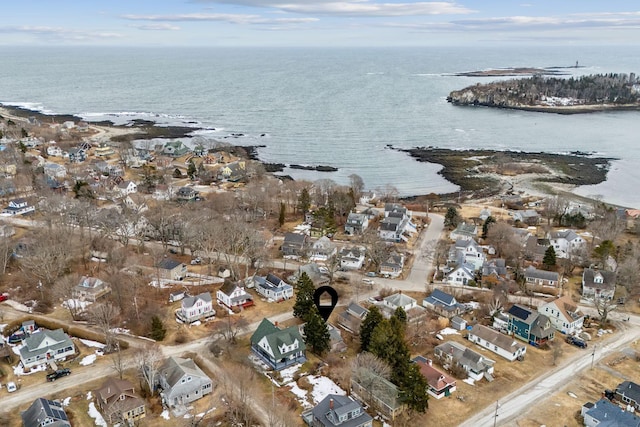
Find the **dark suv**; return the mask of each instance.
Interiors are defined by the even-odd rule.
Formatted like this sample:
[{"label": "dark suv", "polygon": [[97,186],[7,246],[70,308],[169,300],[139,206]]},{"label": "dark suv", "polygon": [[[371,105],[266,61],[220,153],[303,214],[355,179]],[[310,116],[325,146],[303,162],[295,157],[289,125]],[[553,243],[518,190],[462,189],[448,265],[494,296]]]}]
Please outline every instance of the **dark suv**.
[{"label": "dark suv", "polygon": [[63,368],[65,369],[59,369],[52,373],[48,374],[47,375],[46,377],[48,382],[54,381],[61,377],[66,376],[71,374],[71,371],[67,368]]},{"label": "dark suv", "polygon": [[567,343],[568,343],[576,346],[580,348],[587,348],[587,343],[581,339],[573,336],[570,336],[566,338]]}]

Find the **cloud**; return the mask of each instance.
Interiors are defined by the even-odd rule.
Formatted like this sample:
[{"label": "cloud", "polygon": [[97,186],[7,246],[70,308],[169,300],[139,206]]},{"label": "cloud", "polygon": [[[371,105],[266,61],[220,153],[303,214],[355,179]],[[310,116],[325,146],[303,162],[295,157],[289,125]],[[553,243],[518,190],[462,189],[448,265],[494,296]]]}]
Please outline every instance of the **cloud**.
[{"label": "cloud", "polygon": [[492,30],[515,29],[539,29],[556,28],[560,29],[577,28],[614,28],[627,27],[640,28],[640,16],[636,19],[605,18],[593,19],[586,19],[574,17],[542,17],[520,16],[512,16],[508,17],[500,17],[481,19],[472,19],[452,21],[451,23],[462,29]]},{"label": "cloud", "polygon": [[136,28],[140,30],[153,31],[176,31],[182,29],[178,26],[165,23],[158,23],[156,24],[147,24],[135,25],[131,25],[131,27]]},{"label": "cloud", "polygon": [[318,18],[264,18],[259,15],[245,14],[231,14],[209,13],[193,13],[189,14],[161,15],[122,15],[122,18],[129,20],[177,22],[187,22],[210,21],[226,22],[235,24],[248,25],[255,24],[259,25],[272,24],[282,25],[295,24],[304,24],[318,21]]},{"label": "cloud", "polygon": [[59,27],[37,26],[0,26],[0,33],[7,33],[30,34],[37,36],[44,36],[48,38],[56,38],[71,41],[84,41],[100,39],[111,39],[124,37],[119,33],[92,31],[77,30]]}]

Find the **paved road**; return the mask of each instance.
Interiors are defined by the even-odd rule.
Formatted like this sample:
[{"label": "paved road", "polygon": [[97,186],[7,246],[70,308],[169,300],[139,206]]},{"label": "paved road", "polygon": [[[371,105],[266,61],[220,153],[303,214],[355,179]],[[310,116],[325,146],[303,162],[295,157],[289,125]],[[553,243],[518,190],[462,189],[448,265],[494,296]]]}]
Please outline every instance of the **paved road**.
[{"label": "paved road", "polygon": [[[632,316],[628,328],[606,340],[603,346],[591,347],[567,360],[545,376],[537,378],[521,387],[517,390],[499,400],[497,425],[505,425],[528,411],[533,402],[538,402],[551,395],[571,381],[571,379],[592,366],[592,362],[597,363],[602,359],[613,353],[625,347],[630,343],[640,338],[640,317]],[[495,403],[492,403],[478,414],[462,423],[460,427],[493,426],[495,419]],[[594,399],[600,397],[594,395]]]}]

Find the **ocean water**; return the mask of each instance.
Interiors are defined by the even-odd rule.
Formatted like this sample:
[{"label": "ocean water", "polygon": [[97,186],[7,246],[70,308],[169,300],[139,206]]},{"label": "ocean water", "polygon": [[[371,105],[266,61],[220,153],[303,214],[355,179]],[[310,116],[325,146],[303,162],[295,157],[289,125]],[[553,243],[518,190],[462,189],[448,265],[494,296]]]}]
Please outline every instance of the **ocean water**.
[{"label": "ocean water", "polygon": [[[285,49],[179,48],[0,48],[0,103],[25,105],[48,112],[78,114],[89,120],[110,119],[121,124],[138,116],[166,124],[186,124],[206,128],[198,135],[239,145],[266,145],[258,151],[261,160],[288,164],[331,165],[340,169],[336,173],[284,170],[297,179],[330,179],[345,185],[350,174],[360,174],[369,190],[392,184],[402,196],[457,191],[456,187],[439,176],[440,165],[420,163],[401,152],[389,149],[389,145],[402,148],[432,146],[455,149],[482,148],[557,152],[584,151],[615,158],[606,183],[577,189],[581,195],[600,195],[608,202],[640,208],[640,112],[611,112],[572,116],[480,108],[454,107],[445,101],[449,92],[488,79],[452,76],[456,72],[493,68],[525,66],[541,67],[570,66],[579,61],[581,68],[565,70],[575,75],[608,72],[640,73],[640,47],[547,48],[533,47],[480,49],[458,48]],[[232,137],[231,133],[242,133],[242,137]]]}]

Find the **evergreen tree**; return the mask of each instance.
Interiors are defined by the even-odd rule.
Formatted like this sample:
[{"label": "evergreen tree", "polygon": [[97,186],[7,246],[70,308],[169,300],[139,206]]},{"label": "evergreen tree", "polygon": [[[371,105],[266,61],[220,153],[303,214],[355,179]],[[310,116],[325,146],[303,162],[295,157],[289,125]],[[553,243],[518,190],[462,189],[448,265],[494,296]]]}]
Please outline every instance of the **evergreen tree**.
[{"label": "evergreen tree", "polygon": [[187,173],[187,174],[190,179],[194,179],[194,177],[197,171],[196,167],[193,161],[194,160],[190,160],[188,164]]},{"label": "evergreen tree", "polygon": [[280,205],[279,220],[279,224],[281,228],[284,225],[285,221],[286,207],[285,203],[281,203]]},{"label": "evergreen tree", "polygon": [[308,191],[305,187],[301,192],[298,198],[298,203],[297,207],[300,212],[302,212],[302,213],[304,219],[305,214],[310,211],[309,210],[311,205],[311,201],[310,196]]},{"label": "evergreen tree", "polygon": [[388,320],[384,320],[374,329],[370,339],[369,350],[370,352],[388,363],[392,370],[391,382],[399,384],[410,362],[410,351],[405,341],[404,332],[404,326],[401,321],[394,317]]},{"label": "evergreen tree", "polygon": [[428,409],[428,401],[429,397],[427,392],[428,386],[426,378],[422,375],[418,366],[416,363],[410,363],[404,372],[399,382],[399,389],[400,399],[412,410],[423,413]]},{"label": "evergreen tree", "polygon": [[297,287],[296,300],[293,309],[293,316],[299,318],[307,322],[307,317],[311,312],[312,308],[315,308],[315,304],[313,299],[313,295],[315,291],[315,287],[309,276],[303,272],[297,282],[296,289]]},{"label": "evergreen tree", "polygon": [[155,314],[151,319],[151,326],[150,337],[156,341],[161,341],[165,338],[166,334],[166,329],[161,318]]},{"label": "evergreen tree", "polygon": [[369,311],[369,312],[361,324],[360,331],[360,351],[362,352],[369,351],[371,337],[375,328],[383,321],[383,317],[380,311],[377,306],[372,306]]},{"label": "evergreen tree", "polygon": [[406,327],[407,319],[407,315],[405,310],[401,307],[397,307],[395,311],[394,312],[393,317],[400,321],[404,328],[405,325]]},{"label": "evergreen tree", "polygon": [[304,326],[305,343],[310,348],[312,352],[320,356],[330,350],[330,334],[326,322],[320,315],[316,306],[313,305],[307,316],[307,320]]},{"label": "evergreen tree", "polygon": [[173,178],[178,178],[176,179],[182,178],[183,175],[182,174],[179,168],[175,168],[173,174]]},{"label": "evergreen tree", "polygon": [[490,216],[484,221],[482,231],[482,236],[480,236],[484,239],[487,238],[488,231],[491,225],[492,224],[496,222],[495,218],[494,218],[491,216]]},{"label": "evergreen tree", "polygon": [[553,246],[549,246],[547,250],[545,252],[543,260],[543,265],[548,269],[556,265],[556,254],[554,249]]},{"label": "evergreen tree", "polygon": [[460,220],[460,216],[458,212],[455,207],[449,207],[445,216],[444,223],[445,226],[451,229],[456,228]]}]

